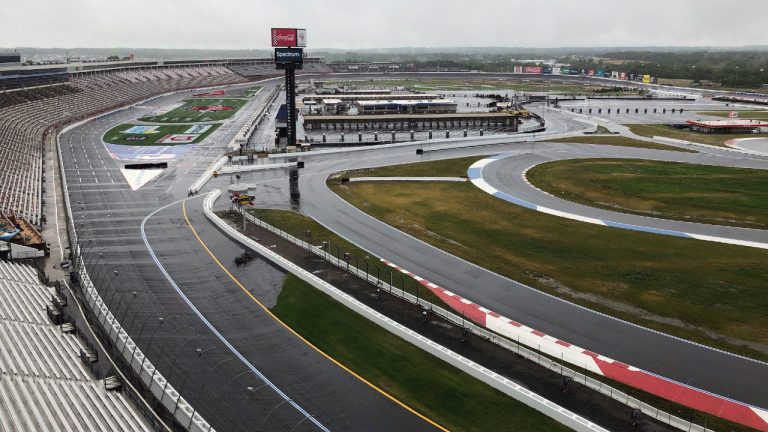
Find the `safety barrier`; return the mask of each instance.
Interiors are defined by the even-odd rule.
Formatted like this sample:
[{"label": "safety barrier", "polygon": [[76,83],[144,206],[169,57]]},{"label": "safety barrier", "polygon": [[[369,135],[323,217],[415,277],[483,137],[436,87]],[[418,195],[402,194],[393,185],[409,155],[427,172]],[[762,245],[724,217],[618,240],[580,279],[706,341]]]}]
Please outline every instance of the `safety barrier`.
[{"label": "safety barrier", "polygon": [[[563,359],[559,360],[539,350],[534,346],[526,347],[519,341],[510,340],[473,323],[465,318],[403,290],[395,287],[357,267],[353,266],[322,249],[270,225],[250,214],[246,214],[246,220],[314,253],[337,267],[347,270],[349,273],[369,282],[376,281],[384,292],[423,308],[458,326],[467,328],[471,333],[489,341],[533,362],[572,379],[573,381],[609,397],[656,420],[686,432],[711,432],[711,430],[661,410],[586,374],[574,370],[564,365]],[[385,259],[377,258],[387,263]]]},{"label": "safety barrier", "polygon": [[[584,418],[538,395],[506,378],[442,346],[400,324],[358,301],[350,295],[345,293],[262,245],[240,233],[226,222],[213,213],[212,204],[222,193],[218,189],[213,191],[205,198],[203,206],[206,217],[229,236],[260,254],[285,270],[296,275],[306,282],[383,328],[426,351],[523,403],[539,411],[574,430],[582,432],[606,430]],[[286,238],[301,244],[319,254],[318,248],[282,233]],[[356,268],[354,274],[360,277],[361,271]],[[419,301],[422,306],[432,305],[426,302]],[[339,260],[336,260],[335,265],[340,266]],[[271,227],[273,232],[280,231]],[[442,314],[449,314],[441,309]]]}]

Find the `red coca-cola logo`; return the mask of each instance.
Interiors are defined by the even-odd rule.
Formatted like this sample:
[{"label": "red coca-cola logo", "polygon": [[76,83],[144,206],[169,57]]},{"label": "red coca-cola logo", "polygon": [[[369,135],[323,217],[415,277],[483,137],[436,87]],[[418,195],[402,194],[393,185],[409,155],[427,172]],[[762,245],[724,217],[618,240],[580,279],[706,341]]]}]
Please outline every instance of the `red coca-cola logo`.
[{"label": "red coca-cola logo", "polygon": [[295,47],[297,43],[297,33],[296,29],[276,28],[272,28],[272,47]]},{"label": "red coca-cola logo", "polygon": [[215,106],[194,106],[190,108],[191,111],[200,112],[209,112],[226,111],[236,109],[232,106],[213,105]]}]

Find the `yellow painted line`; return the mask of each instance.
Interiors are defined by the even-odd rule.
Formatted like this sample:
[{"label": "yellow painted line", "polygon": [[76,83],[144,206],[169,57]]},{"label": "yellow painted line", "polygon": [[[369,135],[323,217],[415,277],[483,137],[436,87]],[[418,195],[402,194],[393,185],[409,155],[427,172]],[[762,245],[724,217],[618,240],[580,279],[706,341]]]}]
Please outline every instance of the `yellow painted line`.
[{"label": "yellow painted line", "polygon": [[186,198],[182,203],[182,209],[184,218],[188,226],[196,238],[209,255],[239,288],[273,319],[307,345],[329,360],[337,366],[390,400],[423,420],[438,429],[444,432],[449,432],[449,430],[415,410],[389,393],[362,377],[332,357],[310,342],[280,319],[241,284],[239,280],[223,265],[202,240],[188,218],[186,210]]}]

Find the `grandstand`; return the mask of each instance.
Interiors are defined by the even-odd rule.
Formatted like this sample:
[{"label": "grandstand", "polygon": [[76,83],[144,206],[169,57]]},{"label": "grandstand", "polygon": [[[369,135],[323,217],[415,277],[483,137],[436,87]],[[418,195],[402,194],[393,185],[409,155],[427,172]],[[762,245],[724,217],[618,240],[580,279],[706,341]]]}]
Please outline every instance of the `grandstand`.
[{"label": "grandstand", "polygon": [[67,83],[31,89],[0,92],[0,209],[14,212],[39,228],[45,219],[42,209],[43,158],[48,144],[52,145],[56,130],[67,124],[167,92],[210,86],[244,83],[246,79],[222,65],[201,64],[197,65],[176,65],[168,67],[139,67],[108,70],[92,70],[71,73]]},{"label": "grandstand", "polygon": [[148,424],[125,395],[119,391],[110,391],[105,384],[94,378],[79,357],[79,353],[84,348],[77,336],[65,333],[51,322],[45,312],[53,291],[37,281],[36,270],[30,266],[0,261],[0,353],[0,430],[5,432],[28,431],[150,431]]},{"label": "grandstand", "polygon": [[[242,76],[254,79],[281,75],[275,68],[274,59],[270,58],[264,59],[255,59],[247,61],[242,61],[230,62],[227,67]],[[322,58],[315,58],[309,57],[304,59],[302,70],[299,71],[300,74],[323,74],[333,72],[331,68],[324,63]]]}]

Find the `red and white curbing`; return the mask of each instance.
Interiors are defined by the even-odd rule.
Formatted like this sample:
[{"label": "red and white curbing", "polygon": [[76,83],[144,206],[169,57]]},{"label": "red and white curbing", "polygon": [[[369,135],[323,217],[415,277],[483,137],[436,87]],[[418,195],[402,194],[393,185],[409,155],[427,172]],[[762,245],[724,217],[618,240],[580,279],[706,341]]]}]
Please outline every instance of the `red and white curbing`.
[{"label": "red and white curbing", "polygon": [[429,289],[453,309],[475,323],[521,344],[589,371],[688,407],[762,431],[768,432],[768,411],[701,390],[651,373],[595,353],[550,336],[505,317],[463,298],[432,283],[391,262],[381,259],[386,265],[412,278]]}]

